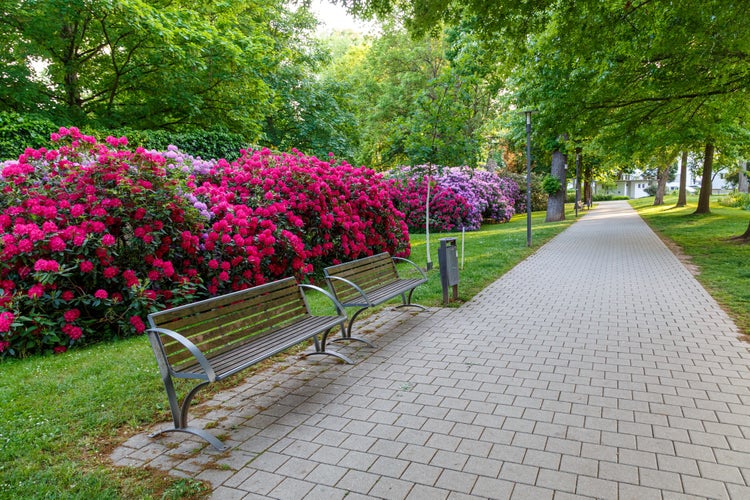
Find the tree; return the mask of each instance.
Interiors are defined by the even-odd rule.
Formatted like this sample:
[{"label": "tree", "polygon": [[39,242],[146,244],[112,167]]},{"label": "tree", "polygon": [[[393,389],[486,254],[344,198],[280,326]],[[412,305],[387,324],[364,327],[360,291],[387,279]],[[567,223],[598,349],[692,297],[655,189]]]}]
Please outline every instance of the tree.
[{"label": "tree", "polygon": [[549,196],[548,201],[547,212],[545,222],[553,222],[565,220],[565,212],[564,208],[566,196],[566,156],[558,147],[552,152],[551,172],[551,176],[556,182],[558,189],[553,192],[548,191]]},{"label": "tree", "polygon": [[351,72],[366,75],[366,81],[359,88],[357,99],[361,113],[358,118],[362,128],[360,161],[380,169],[398,165],[430,163],[443,166],[476,165],[482,157],[482,127],[497,114],[497,109],[493,106],[501,81],[494,66],[482,62],[485,55],[468,27],[461,27],[436,36],[413,39],[399,25],[385,25],[383,34],[374,40],[359,66]]},{"label": "tree", "polygon": [[254,138],[259,136],[263,117],[268,113],[271,90],[263,79],[284,59],[280,47],[288,37],[282,4],[273,0],[249,2],[239,0],[196,2],[181,0],[159,0],[148,2],[141,0],[50,0],[42,2],[12,2],[2,1],[2,55],[3,77],[14,84],[11,91],[0,91],[0,106],[3,110],[41,114],[59,123],[82,125],[89,123],[108,128],[127,126],[137,128],[226,127]]},{"label": "tree", "polygon": [[[266,115],[262,141],[280,150],[296,149],[323,158],[330,154],[352,161],[357,152],[359,140],[357,117],[355,113],[357,105],[351,81],[332,74],[325,69],[332,63],[331,40],[320,40],[313,37],[317,21],[306,9],[299,9],[288,16],[291,25],[295,26],[292,42],[286,44],[285,63],[278,66],[274,72],[266,77],[266,82],[273,91],[272,112]],[[340,46],[346,42],[340,37],[334,41]]]}]

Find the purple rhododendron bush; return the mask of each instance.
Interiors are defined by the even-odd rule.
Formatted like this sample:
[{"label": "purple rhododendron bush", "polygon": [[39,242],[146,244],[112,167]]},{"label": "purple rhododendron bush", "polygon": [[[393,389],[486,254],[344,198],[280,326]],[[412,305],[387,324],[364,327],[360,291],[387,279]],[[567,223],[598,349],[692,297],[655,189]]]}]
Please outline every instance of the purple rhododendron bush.
[{"label": "purple rhododendron bush", "polygon": [[409,255],[409,235],[401,213],[392,205],[393,184],[367,168],[355,168],[343,162],[323,161],[297,153],[277,155],[267,151],[246,151],[232,164],[222,160],[205,161],[183,155],[173,147],[164,153],[142,150],[128,151],[126,138],[109,138],[103,144],[71,127],[51,136],[56,149],[27,150],[17,161],[4,163],[0,175],[0,356],[21,356],[52,351],[61,353],[71,346],[143,333],[148,312],[294,275],[299,279],[318,275],[324,266],[384,251],[401,256]]},{"label": "purple rhododendron bush", "polygon": [[459,231],[463,228],[467,230],[478,230],[484,221],[498,223],[507,222],[515,213],[514,207],[521,196],[518,184],[513,180],[485,170],[473,170],[467,167],[456,167],[443,169],[439,174],[433,166],[433,174],[429,175],[430,168],[426,165],[411,167],[403,167],[392,174],[400,189],[395,190],[394,204],[404,213],[409,230],[413,232],[425,232],[425,217],[428,179],[430,183],[430,230],[440,232]]}]

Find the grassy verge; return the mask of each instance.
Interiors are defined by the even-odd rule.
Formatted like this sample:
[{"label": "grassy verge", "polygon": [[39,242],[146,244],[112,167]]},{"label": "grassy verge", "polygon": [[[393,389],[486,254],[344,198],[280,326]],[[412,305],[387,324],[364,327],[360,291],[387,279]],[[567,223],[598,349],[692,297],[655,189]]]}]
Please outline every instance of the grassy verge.
[{"label": "grassy verge", "polygon": [[[140,468],[114,467],[108,458],[112,449],[130,435],[145,431],[152,423],[169,421],[167,402],[150,347],[145,336],[68,352],[64,355],[0,362],[0,499],[34,498],[200,498],[207,494],[207,486],[197,481],[170,477],[160,472]],[[526,247],[526,215],[515,217],[509,224],[485,226],[481,231],[466,233],[464,242],[459,234],[432,234],[431,253],[435,268],[429,272],[429,282],[415,293],[414,300],[424,305],[435,306],[442,304],[442,291],[437,267],[439,238],[456,236],[460,252],[463,243],[464,266],[460,273],[459,302],[467,300],[573,222],[574,217],[571,211],[566,222],[544,223],[544,212],[533,215],[533,247]],[[425,235],[414,235],[412,259],[423,267],[426,261]],[[239,382],[242,377],[235,377],[227,382]]]},{"label": "grassy verge", "polygon": [[699,271],[696,277],[709,292],[733,318],[740,329],[746,334],[750,333],[750,246],[730,239],[741,234],[747,229],[750,220],[750,212],[740,209],[723,207],[712,201],[710,215],[694,215],[698,198],[689,198],[687,207],[675,208],[676,197],[667,197],[665,205],[653,207],[653,198],[646,198],[630,201],[632,205],[649,225],[662,236],[675,243],[681,251]]}]

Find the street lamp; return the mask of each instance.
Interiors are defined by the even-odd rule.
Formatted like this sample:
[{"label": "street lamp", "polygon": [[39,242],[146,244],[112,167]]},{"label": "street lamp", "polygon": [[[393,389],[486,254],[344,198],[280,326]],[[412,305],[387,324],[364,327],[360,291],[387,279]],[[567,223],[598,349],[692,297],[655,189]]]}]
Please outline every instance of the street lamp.
[{"label": "street lamp", "polygon": [[575,216],[578,217],[578,211],[580,203],[580,182],[581,160],[581,155],[582,147],[575,147],[576,157],[576,173],[575,196]]},{"label": "street lamp", "polygon": [[527,218],[527,246],[531,247],[532,243],[531,222],[532,218],[531,195],[531,115],[535,110],[526,110],[524,112],[526,120],[526,130],[527,142],[526,147],[527,169],[527,188],[526,192]]}]

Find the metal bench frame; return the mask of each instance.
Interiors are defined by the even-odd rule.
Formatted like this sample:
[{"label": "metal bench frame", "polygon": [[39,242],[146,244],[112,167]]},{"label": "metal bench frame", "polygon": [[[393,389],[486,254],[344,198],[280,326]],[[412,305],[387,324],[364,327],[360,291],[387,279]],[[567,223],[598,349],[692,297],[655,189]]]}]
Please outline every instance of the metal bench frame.
[{"label": "metal bench frame", "polygon": [[[420,285],[428,281],[427,275],[420,267],[410,260],[398,257],[393,257],[386,252],[328,267],[323,270],[329,288],[336,299],[345,307],[354,307],[359,308],[349,320],[346,331],[342,331],[342,338],[331,340],[356,340],[373,347],[371,342],[351,335],[353,324],[358,315],[367,309],[381,304],[396,297],[401,297],[403,303],[396,307],[415,307],[425,310],[424,306],[411,302],[413,291]],[[396,268],[396,262],[408,263],[412,267],[418,271],[420,278],[402,278]]]},{"label": "metal bench frame", "polygon": [[[148,320],[151,328],[147,330],[169,401],[174,427],[152,433],[151,438],[167,432],[183,432],[195,435],[205,440],[218,450],[223,451],[229,448],[207,431],[188,426],[188,411],[194,396],[209,383],[222,380],[306,340],[313,339],[316,351],[302,355],[330,355],[352,364],[350,359],[334,351],[327,351],[325,347],[329,331],[338,326],[343,333],[347,317],[343,306],[327,291],[311,285],[298,285],[293,277],[282,280],[150,314]],[[330,299],[336,310],[337,316],[312,316],[304,289],[319,291]],[[202,380],[187,393],[180,405],[172,378],[195,379]]]}]

